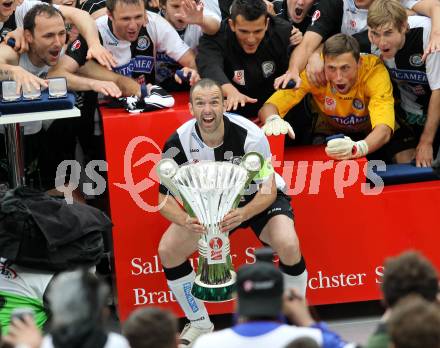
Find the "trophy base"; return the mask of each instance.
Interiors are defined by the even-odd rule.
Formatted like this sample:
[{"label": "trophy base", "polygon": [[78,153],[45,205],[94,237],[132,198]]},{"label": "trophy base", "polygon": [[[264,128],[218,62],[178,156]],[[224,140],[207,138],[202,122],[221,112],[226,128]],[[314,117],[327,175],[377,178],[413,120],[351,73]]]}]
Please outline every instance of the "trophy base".
[{"label": "trophy base", "polygon": [[197,298],[203,301],[208,302],[222,302],[229,301],[234,299],[233,292],[235,291],[236,275],[235,271],[231,271],[231,280],[226,283],[217,285],[211,285],[204,283],[200,282],[200,275],[197,275],[195,281],[191,290],[192,295]]}]

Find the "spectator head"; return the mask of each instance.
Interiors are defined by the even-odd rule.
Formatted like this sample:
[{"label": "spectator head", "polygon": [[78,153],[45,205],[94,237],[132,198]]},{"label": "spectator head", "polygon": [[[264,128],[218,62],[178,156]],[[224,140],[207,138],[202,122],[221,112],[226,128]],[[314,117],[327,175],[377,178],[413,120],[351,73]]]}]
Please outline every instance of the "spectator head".
[{"label": "spectator head", "polygon": [[308,14],[315,0],[285,0],[285,4],[287,8],[287,12],[289,16],[290,20],[297,24],[302,23],[305,18]]},{"label": "spectator head", "polygon": [[300,337],[302,338],[298,338],[289,343],[285,348],[320,348],[320,347],[317,342],[309,337]]},{"label": "spectator head", "polygon": [[392,344],[394,348],[440,348],[440,313],[438,305],[427,301],[416,295],[409,295],[398,302],[390,317],[388,324],[388,329],[391,339]]},{"label": "spectator head", "polygon": [[223,125],[224,99],[221,87],[217,81],[206,78],[200,80],[190,88],[190,100],[189,107],[191,114],[195,117],[202,135],[212,134],[222,129]]},{"label": "spectator head", "polygon": [[176,318],[169,312],[158,308],[149,307],[138,309],[132,313],[124,324],[122,330],[123,335],[128,339],[131,348],[176,348],[178,340],[178,330]]},{"label": "spectator head", "polygon": [[228,21],[231,30],[235,33],[238,43],[246,54],[254,54],[257,50],[266,33],[269,23],[269,16],[267,11],[267,7],[263,0],[234,0],[234,1],[231,7],[231,15]]},{"label": "spectator head", "polygon": [[59,59],[63,46],[66,41],[66,31],[64,18],[60,11],[51,5],[47,4],[40,4],[31,8],[24,17],[23,24],[25,38],[29,44],[29,56],[33,64],[37,66],[47,65],[52,66],[56,65]]},{"label": "spectator head", "polygon": [[77,271],[62,273],[55,278],[49,289],[48,298],[52,315],[52,328],[82,325],[88,323],[93,323],[100,322],[103,316],[104,309],[108,299],[109,293],[109,289],[107,285],[99,280],[95,275],[83,270],[77,270]]},{"label": "spectator head", "polygon": [[[147,22],[147,17],[145,8],[145,4],[143,0],[106,0],[106,5],[108,13],[108,16],[112,22],[113,32],[118,39],[133,42],[138,39],[139,33],[141,29]],[[145,37],[145,50],[150,44],[149,39]]]},{"label": "spectator head", "polygon": [[[383,59],[389,59],[393,58],[403,45],[405,40],[405,35],[408,28],[408,23],[406,10],[398,0],[376,0],[371,6],[368,12],[367,23],[369,40],[380,49]],[[421,62],[421,57],[419,63]]]},{"label": "spectator head", "polygon": [[360,48],[358,42],[351,36],[344,34],[336,34],[325,41],[323,49],[325,75],[327,79],[331,84],[333,88],[341,94],[347,94],[351,89],[357,80],[360,57]]},{"label": "spectator head", "polygon": [[282,301],[284,286],[282,273],[272,263],[260,261],[255,262],[257,263],[240,266],[237,275],[237,313],[242,321],[263,320],[278,320],[282,312]]},{"label": "spectator head", "polygon": [[182,30],[186,28],[187,24],[183,21],[181,17],[183,14],[183,8],[181,0],[160,0],[160,9],[166,20],[177,30]]},{"label": "spectator head", "polygon": [[439,289],[437,273],[431,263],[419,253],[411,251],[403,253],[396,257],[388,258],[385,263],[383,280],[381,285],[385,303],[388,307],[392,307],[402,298],[410,294],[418,294],[428,301],[435,301]]}]

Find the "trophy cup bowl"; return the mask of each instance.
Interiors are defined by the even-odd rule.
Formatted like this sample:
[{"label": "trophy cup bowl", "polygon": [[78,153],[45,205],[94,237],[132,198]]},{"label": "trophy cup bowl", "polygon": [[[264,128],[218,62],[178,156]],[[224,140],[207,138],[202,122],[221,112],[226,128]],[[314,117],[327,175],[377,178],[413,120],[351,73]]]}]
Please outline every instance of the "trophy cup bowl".
[{"label": "trophy cup bowl", "polygon": [[222,232],[220,225],[224,217],[232,209],[237,207],[244,190],[249,184],[262,167],[264,161],[262,155],[253,151],[244,156],[240,165],[224,162],[207,161],[184,165],[180,167],[171,159],[163,159],[159,164],[157,170],[162,183],[176,196],[180,198],[185,209],[190,216],[195,216],[205,228],[206,232],[200,238],[198,244],[199,257],[198,262],[198,268],[195,281],[191,291],[195,297],[208,302],[218,302],[232,300],[235,287],[236,275],[234,271],[230,254],[230,245],[228,233]]}]

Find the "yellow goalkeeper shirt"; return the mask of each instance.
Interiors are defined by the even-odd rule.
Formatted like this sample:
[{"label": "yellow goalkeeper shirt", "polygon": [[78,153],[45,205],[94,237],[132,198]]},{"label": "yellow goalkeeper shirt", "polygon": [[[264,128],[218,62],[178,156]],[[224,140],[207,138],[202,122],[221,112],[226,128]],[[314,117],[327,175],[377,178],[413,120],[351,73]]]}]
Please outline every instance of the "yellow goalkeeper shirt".
[{"label": "yellow goalkeeper shirt", "polygon": [[361,55],[357,81],[347,94],[339,94],[328,81],[327,86],[317,87],[309,82],[304,70],[300,76],[302,81],[298,89],[277,90],[266,102],[275,105],[278,109],[280,116],[284,117],[291,108],[300,102],[307,93],[311,94],[320,112],[328,117],[329,124],[338,130],[350,132],[362,132],[370,130],[379,124],[388,125],[393,131],[395,126],[394,103],[392,85],[388,72],[379,58],[370,54]]}]

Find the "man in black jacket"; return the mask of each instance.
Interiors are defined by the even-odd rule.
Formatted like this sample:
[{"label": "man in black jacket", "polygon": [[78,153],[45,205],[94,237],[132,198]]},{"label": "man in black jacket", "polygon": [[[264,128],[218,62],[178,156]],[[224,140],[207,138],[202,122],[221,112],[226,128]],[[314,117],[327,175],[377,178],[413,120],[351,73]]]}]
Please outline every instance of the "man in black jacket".
[{"label": "man in black jacket", "polygon": [[206,35],[202,36],[199,45],[199,52],[196,60],[198,69],[201,77],[210,78],[220,83],[223,92],[226,97],[226,111],[233,110],[246,117],[256,117],[259,109],[267,99],[274,91],[273,84],[275,78],[283,73],[287,66],[290,49],[290,37],[292,28],[290,24],[282,19],[269,16],[267,12],[267,8],[263,0],[236,0],[232,6],[230,19],[223,22],[221,28],[217,34],[212,36]]}]

